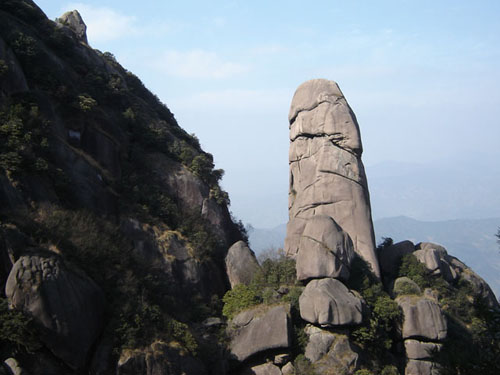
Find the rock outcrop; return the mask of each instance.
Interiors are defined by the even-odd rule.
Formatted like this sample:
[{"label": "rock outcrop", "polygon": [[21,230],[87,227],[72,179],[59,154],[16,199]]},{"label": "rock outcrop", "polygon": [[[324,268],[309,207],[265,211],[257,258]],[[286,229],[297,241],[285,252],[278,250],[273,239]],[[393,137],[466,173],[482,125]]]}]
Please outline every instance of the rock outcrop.
[{"label": "rock outcrop", "polygon": [[363,305],[362,300],[352,292],[341,282],[335,279],[326,278],[324,279],[313,280],[309,282],[299,298],[300,313],[302,318],[308,322],[322,326],[336,326],[360,324],[363,317],[362,313]]},{"label": "rock outcrop", "polygon": [[423,338],[427,340],[445,340],[447,333],[447,325],[445,317],[437,303],[424,297],[412,296],[401,296],[395,300],[402,309],[404,318],[402,329],[402,335],[403,339],[412,338]]},{"label": "rock outcrop", "polygon": [[263,306],[241,312],[231,320],[232,330],[230,348],[231,357],[241,362],[246,360],[251,356],[271,349],[288,348],[291,346],[290,321],[290,304],[284,304],[280,305],[267,307]]},{"label": "rock outcrop", "polygon": [[41,339],[53,353],[71,367],[78,370],[84,366],[90,349],[101,332],[104,321],[104,295],[98,286],[81,272],[76,272],[67,268],[61,260],[53,256],[33,255],[20,257],[13,266],[7,281],[5,292],[10,304],[15,308],[27,312],[46,329],[46,333],[42,335]]},{"label": "rock outcrop", "polygon": [[359,128],[355,117],[338,86],[335,82],[321,79],[315,79],[302,84],[295,92],[289,113],[290,131],[290,150],[289,154],[290,174],[289,201],[289,219],[285,244],[285,251],[290,256],[295,256],[300,250],[301,237],[309,219],[317,215],[330,216],[351,238],[356,252],[370,264],[374,273],[379,276],[379,266],[375,251],[375,245],[368,189],[363,165],[361,161],[362,148]]},{"label": "rock outcrop", "polygon": [[260,267],[254,253],[244,241],[238,241],[230,247],[226,256],[225,261],[227,275],[232,288],[239,284],[243,284],[248,285],[252,280],[255,273]]},{"label": "rock outcrop", "polygon": [[74,11],[69,11],[65,13],[56,20],[62,25],[66,26],[73,31],[78,39],[87,44],[88,42],[86,32],[87,28],[80,14],[77,10],[72,10]]}]

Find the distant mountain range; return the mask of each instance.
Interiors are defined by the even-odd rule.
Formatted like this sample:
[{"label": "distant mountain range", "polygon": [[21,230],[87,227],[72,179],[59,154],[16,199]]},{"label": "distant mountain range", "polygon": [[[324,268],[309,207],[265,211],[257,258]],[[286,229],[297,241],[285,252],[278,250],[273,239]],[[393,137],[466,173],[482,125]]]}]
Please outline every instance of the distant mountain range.
[{"label": "distant mountain range", "polygon": [[[422,242],[433,242],[443,245],[448,250],[449,254],[458,258],[469,266],[489,283],[498,298],[500,294],[500,249],[495,236],[500,225],[500,217],[487,219],[464,219],[441,221],[420,221],[404,216],[393,217],[375,220],[374,225],[377,243],[381,242],[382,237],[390,237],[396,242],[408,239],[415,243]],[[249,238],[252,249],[258,254],[272,247],[277,248],[283,247],[284,239],[286,235],[286,223],[270,229],[261,229],[249,227]]]},{"label": "distant mountain range", "polygon": [[441,221],[451,219],[474,219],[494,217],[500,217],[500,164],[486,156],[476,155],[466,155],[469,159],[461,159],[455,158],[432,163],[384,162],[366,168],[371,201],[372,214],[374,219],[403,215],[426,221]]}]

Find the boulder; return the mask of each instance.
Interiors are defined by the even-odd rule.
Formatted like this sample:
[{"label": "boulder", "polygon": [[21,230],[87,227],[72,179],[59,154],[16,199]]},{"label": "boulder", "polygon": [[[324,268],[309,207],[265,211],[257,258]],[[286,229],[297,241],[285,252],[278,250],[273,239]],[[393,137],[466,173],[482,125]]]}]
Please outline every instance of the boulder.
[{"label": "boulder", "polygon": [[416,295],[420,295],[422,292],[418,285],[412,280],[410,278],[406,277],[399,277],[401,278],[397,278],[394,282],[393,291],[393,296],[396,297],[402,295],[407,295],[411,294]]},{"label": "boulder", "polygon": [[402,335],[403,339],[414,338],[420,338],[426,340],[442,340],[446,338],[447,334],[447,324],[443,313],[437,303],[424,297],[412,296],[402,296],[395,299],[403,311],[403,315],[404,319],[402,329]]},{"label": "boulder", "polygon": [[[349,341],[347,334],[343,334],[330,332],[311,325],[306,325],[305,332],[309,338],[305,353],[305,357],[311,361],[318,373],[354,373],[358,366],[359,356],[353,349]],[[332,370],[336,372],[327,372]]]},{"label": "boulder", "polygon": [[406,366],[405,371],[405,375],[439,375],[439,368],[435,363],[428,361],[413,360],[409,360]]},{"label": "boulder", "polygon": [[415,249],[414,245],[411,241],[405,240],[407,241],[402,241],[387,247],[380,250],[379,256],[380,266],[382,273],[391,276],[395,276],[399,267],[401,259],[404,255],[412,253]]},{"label": "boulder", "polygon": [[26,255],[20,257],[14,265],[9,275],[6,285],[6,295],[11,306],[16,309],[22,310],[32,315],[36,322],[44,327],[44,333],[39,337],[51,351],[73,369],[80,369],[85,365],[89,351],[99,335],[103,326],[104,318],[104,296],[101,290],[93,281],[80,271],[68,269],[60,258],[50,255]]},{"label": "boulder", "polygon": [[427,269],[432,272],[440,272],[440,266],[441,262],[440,255],[438,251],[434,249],[427,249],[425,250],[416,250],[413,254],[420,262],[424,264]]},{"label": "boulder", "polygon": [[8,369],[8,375],[28,375],[28,373],[19,365],[18,361],[14,358],[9,358],[5,360],[3,365]]},{"label": "boulder", "polygon": [[255,354],[272,349],[285,348],[289,348],[291,344],[290,325],[290,304],[280,304],[282,305],[268,306],[261,305],[255,308],[241,312],[231,322],[230,332],[231,340],[229,345],[231,357],[239,361],[243,361]]},{"label": "boulder", "polygon": [[78,39],[84,43],[88,44],[86,32],[87,28],[81,16],[77,10],[72,10],[74,11],[69,11],[65,13],[59,18],[57,20],[58,23],[66,26],[73,31]]},{"label": "boulder", "polygon": [[442,246],[441,245],[429,242],[421,242],[417,244],[416,243],[415,249],[418,250],[428,250],[432,249],[438,252],[442,256],[447,254],[447,250]]},{"label": "boulder", "polygon": [[271,363],[267,363],[263,364],[244,369],[240,374],[243,375],[282,375],[280,368]]},{"label": "boulder", "polygon": [[423,342],[411,339],[409,339],[404,341],[406,353],[408,359],[414,359],[419,360],[430,359],[433,355],[433,354],[437,352],[441,349],[442,345],[437,343]]},{"label": "boulder", "polygon": [[256,271],[260,269],[260,267],[254,253],[244,241],[238,241],[230,247],[225,259],[226,271],[232,289],[239,284],[243,284],[247,285],[251,282]]},{"label": "boulder", "polygon": [[331,217],[322,215],[317,215],[308,220],[303,233],[300,239],[300,246],[299,251],[296,257],[296,262],[297,280],[303,280],[314,278],[322,278],[324,277],[337,278],[345,280],[349,278],[349,268],[355,253],[354,252],[352,241],[347,233],[345,233]]},{"label": "boulder", "polygon": [[362,312],[363,304],[361,299],[352,292],[341,282],[335,279],[327,278],[310,281],[302,293],[299,299],[300,314],[303,319],[311,323],[323,326],[335,326],[361,324],[362,320]]},{"label": "boulder", "polygon": [[315,79],[303,83],[296,91],[292,100],[289,116],[290,128],[290,150],[289,155],[290,175],[289,198],[289,219],[285,244],[285,252],[290,256],[296,257],[301,244],[301,237],[309,219],[317,215],[330,216],[351,238],[356,252],[371,265],[373,272],[379,277],[379,267],[375,252],[375,245],[367,180],[361,160],[362,148],[359,127],[354,114],[348,104],[338,86],[335,82],[322,79]]},{"label": "boulder", "polygon": [[283,375],[295,375],[296,373],[295,368],[291,362],[289,362],[281,368],[281,371]]}]

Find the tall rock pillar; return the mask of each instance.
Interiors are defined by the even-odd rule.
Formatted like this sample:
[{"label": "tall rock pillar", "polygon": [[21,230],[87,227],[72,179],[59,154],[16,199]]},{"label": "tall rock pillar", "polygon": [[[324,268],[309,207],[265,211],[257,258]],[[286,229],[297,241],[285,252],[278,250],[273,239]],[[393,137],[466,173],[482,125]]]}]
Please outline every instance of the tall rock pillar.
[{"label": "tall rock pillar", "polygon": [[289,153],[290,176],[289,197],[289,219],[285,244],[285,250],[288,255],[294,257],[299,251],[301,239],[306,225],[310,219],[318,215],[331,217],[351,238],[356,252],[370,264],[374,273],[380,277],[379,265],[375,252],[375,243],[367,181],[361,159],[362,146],[359,128],[356,118],[336,82],[320,79],[315,79],[306,82],[299,86],[293,97],[289,115],[291,143]]}]

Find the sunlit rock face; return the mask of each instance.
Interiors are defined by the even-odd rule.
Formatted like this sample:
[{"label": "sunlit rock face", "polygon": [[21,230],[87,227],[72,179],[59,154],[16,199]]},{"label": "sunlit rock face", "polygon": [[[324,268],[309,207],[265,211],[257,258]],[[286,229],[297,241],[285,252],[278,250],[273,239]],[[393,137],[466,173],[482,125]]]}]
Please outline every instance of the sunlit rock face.
[{"label": "sunlit rock face", "polygon": [[330,216],[351,238],[356,252],[371,265],[373,271],[376,275],[380,275],[378,261],[375,254],[375,245],[368,187],[363,165],[361,161],[362,146],[358,123],[355,116],[339,88],[335,82],[322,79],[315,79],[303,83],[297,90],[293,98],[289,114],[291,143],[289,153],[290,176],[289,197],[289,218],[285,248],[287,254],[294,257],[299,251],[301,237],[308,220],[317,215]]}]

